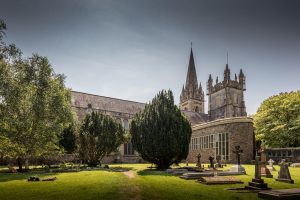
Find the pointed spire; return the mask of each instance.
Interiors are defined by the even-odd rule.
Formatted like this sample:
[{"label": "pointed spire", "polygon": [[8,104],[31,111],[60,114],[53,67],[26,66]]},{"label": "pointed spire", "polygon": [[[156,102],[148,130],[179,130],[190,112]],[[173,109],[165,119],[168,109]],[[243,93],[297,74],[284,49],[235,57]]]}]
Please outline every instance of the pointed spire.
[{"label": "pointed spire", "polygon": [[224,71],[224,80],[225,82],[229,82],[230,78],[230,70],[228,65],[227,63]]},{"label": "pointed spire", "polygon": [[198,84],[196,72],[194,59],[192,47],[191,49],[189,62],[188,69],[186,83],[186,87],[189,88],[194,87],[192,88],[198,87]]},{"label": "pointed spire", "polygon": [[237,81],[237,76],[235,72],[235,81]]},{"label": "pointed spire", "polygon": [[216,84],[218,84],[218,75],[216,78]]}]

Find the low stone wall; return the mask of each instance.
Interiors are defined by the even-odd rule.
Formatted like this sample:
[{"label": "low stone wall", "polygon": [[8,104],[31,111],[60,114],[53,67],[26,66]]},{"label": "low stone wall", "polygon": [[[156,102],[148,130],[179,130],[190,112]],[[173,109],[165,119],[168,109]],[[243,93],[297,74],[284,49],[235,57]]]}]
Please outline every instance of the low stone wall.
[{"label": "low stone wall", "polygon": [[[229,143],[228,147],[229,159],[225,162],[230,163],[237,163],[236,156],[233,152],[235,150],[235,146],[239,145],[243,151],[241,155],[241,163],[251,163],[251,160],[253,160],[254,148],[254,138],[253,119],[246,117],[236,117],[234,118],[229,118],[221,119],[201,124],[192,127],[193,132],[192,134],[192,138],[203,136],[216,134],[223,133],[228,133],[229,139]],[[200,152],[201,156],[201,163],[209,163],[209,156],[216,157],[216,144],[214,140],[213,148],[190,150],[189,154],[187,158],[188,162],[197,162],[197,156]]]}]

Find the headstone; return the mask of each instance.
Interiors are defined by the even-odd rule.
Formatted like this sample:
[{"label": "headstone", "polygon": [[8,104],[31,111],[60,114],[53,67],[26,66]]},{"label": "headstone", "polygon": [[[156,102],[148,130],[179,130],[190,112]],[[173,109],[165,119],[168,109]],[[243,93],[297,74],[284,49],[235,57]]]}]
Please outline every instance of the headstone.
[{"label": "headstone", "polygon": [[36,176],[32,176],[28,178],[28,181],[31,182],[40,181],[40,178]]},{"label": "headstone", "polygon": [[188,169],[168,169],[165,171],[169,174],[177,175],[181,175],[188,172]]},{"label": "headstone", "polygon": [[300,199],[300,189],[296,188],[291,188],[293,189],[282,189],[267,191],[262,191],[258,193],[258,197],[264,199],[281,200],[281,199],[284,200],[290,199],[293,200]]},{"label": "headstone", "polygon": [[210,156],[209,159],[210,163],[209,168],[210,168],[214,169],[214,157]]},{"label": "headstone", "polygon": [[222,168],[223,167],[221,161],[221,156],[219,155],[216,156],[217,166],[218,168]]},{"label": "headstone", "polygon": [[261,175],[262,177],[271,178],[273,178],[273,176],[268,168],[267,169],[266,162],[266,156],[265,149],[262,147],[259,151],[259,152],[261,156],[261,167],[260,165]]},{"label": "headstone", "polygon": [[246,174],[245,168],[244,167],[240,165],[240,159],[241,153],[244,151],[240,149],[240,146],[235,146],[235,151],[232,152],[236,154],[236,156],[237,164],[231,167],[229,171],[231,172],[235,172],[242,173]]},{"label": "headstone", "polygon": [[271,171],[276,171],[276,170],[273,165],[274,164],[274,160],[270,159],[269,159],[268,163],[270,164],[266,167]]},{"label": "headstone", "polygon": [[224,154],[223,156],[222,154],[221,159],[222,166],[226,166],[224,167],[228,166],[226,164],[226,160],[224,158]]},{"label": "headstone", "polygon": [[186,166],[189,166],[188,160],[186,160]]},{"label": "headstone", "polygon": [[200,168],[202,168],[201,161],[201,156],[200,152],[197,156],[197,162],[196,166]]},{"label": "headstone", "polygon": [[237,172],[225,171],[221,171],[223,172],[217,172],[217,174],[215,175],[220,176],[234,176],[241,175],[245,175],[245,173]]},{"label": "headstone", "polygon": [[267,190],[269,189],[267,183],[264,183],[264,181],[265,180],[261,179],[261,175],[260,164],[261,166],[260,156],[256,156],[255,163],[255,178],[252,179],[252,182],[249,182],[247,187],[246,185],[245,188],[245,189],[252,190]]},{"label": "headstone", "polygon": [[294,180],[291,179],[291,176],[289,170],[289,165],[284,158],[283,160],[282,158],[282,162],[278,165],[280,165],[280,169],[278,173],[278,178],[275,180],[278,181],[285,182],[294,184]]},{"label": "headstone", "polygon": [[290,165],[292,166],[290,167],[300,167],[300,163],[294,163]]},{"label": "headstone", "polygon": [[198,182],[209,185],[224,184],[240,184],[244,183],[240,180],[234,177],[203,177],[201,178],[200,178]]},{"label": "headstone", "polygon": [[214,175],[214,173],[210,172],[196,172],[192,173],[188,172],[190,173],[185,173],[181,176],[180,177],[180,178],[185,179],[198,179],[202,177],[213,177]]}]

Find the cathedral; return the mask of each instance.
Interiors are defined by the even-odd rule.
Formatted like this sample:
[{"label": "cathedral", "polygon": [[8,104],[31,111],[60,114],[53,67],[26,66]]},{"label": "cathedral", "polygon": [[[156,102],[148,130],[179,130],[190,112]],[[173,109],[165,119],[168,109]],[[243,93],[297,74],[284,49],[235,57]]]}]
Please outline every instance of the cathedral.
[{"label": "cathedral", "polygon": [[[220,156],[228,163],[234,163],[236,160],[233,151],[238,144],[243,150],[241,157],[241,162],[248,163],[253,159],[254,145],[254,139],[253,120],[247,116],[244,98],[245,84],[245,75],[241,69],[239,75],[235,75],[232,81],[228,63],[225,67],[223,81],[219,81],[217,76],[215,82],[210,74],[207,82],[208,112],[205,114],[205,98],[203,89],[201,83],[198,84],[196,69],[193,52],[191,48],[188,66],[186,82],[181,91],[179,107],[190,122],[193,130],[191,140],[189,147],[189,154],[187,158],[187,162],[196,162],[198,153],[200,153],[202,162],[208,162],[208,157],[213,156],[213,157]],[[79,120],[83,119],[86,113],[93,111],[100,111],[115,118],[124,126],[125,130],[128,130],[130,122],[133,116],[144,109],[145,104],[131,101],[72,91],[71,103],[78,116]],[[116,152],[104,158],[103,162],[112,163],[134,163],[143,162],[142,158],[133,150],[131,141],[120,146]]]}]

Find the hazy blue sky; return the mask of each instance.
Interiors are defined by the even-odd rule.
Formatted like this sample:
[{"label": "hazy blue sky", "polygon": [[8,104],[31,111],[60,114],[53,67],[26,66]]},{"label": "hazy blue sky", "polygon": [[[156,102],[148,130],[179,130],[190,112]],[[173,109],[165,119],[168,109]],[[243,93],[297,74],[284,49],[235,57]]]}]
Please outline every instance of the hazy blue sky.
[{"label": "hazy blue sky", "polygon": [[73,90],[143,102],[147,102],[161,89],[172,89],[178,104],[181,89],[186,77],[190,46],[192,40],[198,79],[206,89],[206,82],[210,73],[215,77],[222,77],[226,62],[226,52],[229,51],[229,65],[233,76],[241,67],[246,75],[247,90],[245,94],[247,110],[249,114],[255,113],[261,102],[267,97],[282,92],[300,89],[300,1],[294,0],[204,0],[89,0],[82,1],[73,0],[0,0],[0,17],[6,21],[8,27],[6,41],[13,42],[23,50],[25,56],[29,56],[35,52],[48,57],[57,73],[63,73],[67,76],[66,83]]}]

